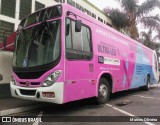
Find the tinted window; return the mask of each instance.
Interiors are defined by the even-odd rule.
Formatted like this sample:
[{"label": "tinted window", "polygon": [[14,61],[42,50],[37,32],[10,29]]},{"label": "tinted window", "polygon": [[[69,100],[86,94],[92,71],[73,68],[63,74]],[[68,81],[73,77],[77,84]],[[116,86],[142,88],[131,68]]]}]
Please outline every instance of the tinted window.
[{"label": "tinted window", "polygon": [[20,20],[24,18],[26,16],[31,13],[32,0],[20,0],[20,13],[19,18]]},{"label": "tinted window", "polygon": [[1,0],[2,5],[1,3],[0,7],[1,6],[0,10],[1,8],[0,12],[1,14],[11,17],[15,18],[15,12],[16,0]]},{"label": "tinted window", "polygon": [[35,4],[35,9],[36,11],[45,7],[45,5],[36,1]]},{"label": "tinted window", "polygon": [[91,52],[91,47],[90,46],[91,42],[90,37],[90,30],[86,27],[82,27],[82,30],[83,42],[82,46],[83,45],[82,47],[83,51],[90,52]]},{"label": "tinted window", "polygon": [[68,19],[67,18],[66,25],[66,53],[67,59],[68,59],[72,60],[71,59],[75,60],[76,59],[81,60],[79,59],[84,60],[90,59],[92,58],[92,54],[91,39],[91,34],[90,29],[86,26],[83,25],[81,31],[82,32],[75,32],[75,21]]},{"label": "tinted window", "polygon": [[30,67],[34,67],[43,65],[48,64],[54,62],[56,62],[60,56],[60,20],[55,20],[57,21],[48,22],[44,24],[40,24],[36,26],[23,30],[20,31],[17,37],[16,44],[16,49],[14,55],[13,61],[13,65],[17,67],[25,67],[23,68]]},{"label": "tinted window", "polygon": [[12,23],[7,22],[0,20],[0,44],[3,40],[3,35],[6,37],[10,36],[11,34],[14,30],[14,24]]}]

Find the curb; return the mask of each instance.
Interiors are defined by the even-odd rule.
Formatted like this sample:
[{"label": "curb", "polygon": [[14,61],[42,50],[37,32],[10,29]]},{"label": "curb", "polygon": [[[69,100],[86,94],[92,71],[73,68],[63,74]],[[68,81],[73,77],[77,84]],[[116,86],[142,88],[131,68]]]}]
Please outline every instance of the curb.
[{"label": "curb", "polygon": [[36,105],[34,105],[22,107],[11,109],[0,111],[0,116],[4,116],[14,114],[23,112],[32,110],[37,109],[45,106],[41,104],[42,105],[38,104]]}]

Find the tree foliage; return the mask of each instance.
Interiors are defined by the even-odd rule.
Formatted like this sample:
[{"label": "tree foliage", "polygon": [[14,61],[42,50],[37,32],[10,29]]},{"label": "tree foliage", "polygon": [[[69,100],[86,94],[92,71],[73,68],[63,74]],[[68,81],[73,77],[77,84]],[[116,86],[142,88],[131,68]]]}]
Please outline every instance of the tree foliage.
[{"label": "tree foliage", "polygon": [[108,9],[105,10],[108,12],[108,16],[111,18],[112,22],[117,30],[121,30],[119,29],[127,27],[129,26],[128,19],[126,18],[126,14],[122,12],[121,12],[117,9],[114,10],[114,9],[109,10],[111,9],[106,10]]},{"label": "tree foliage", "polygon": [[131,38],[136,39],[138,38],[138,31],[137,24],[140,23],[146,28],[149,28],[153,30],[157,30],[157,32],[160,28],[160,17],[158,14],[154,16],[149,15],[148,13],[152,11],[154,8],[159,7],[160,9],[160,0],[147,0],[140,5],[138,4],[139,0],[117,0],[120,4],[122,8],[122,10],[106,8],[104,10],[106,14],[110,17],[112,21],[114,26],[118,29],[120,28],[124,28],[128,27],[129,33],[130,31]]},{"label": "tree foliage", "polygon": [[156,40],[159,40],[160,36],[160,33],[159,33],[153,37],[152,36],[152,29],[148,29],[150,30],[146,33],[147,32],[141,32],[140,35],[141,36],[140,41],[146,46],[152,49],[153,50],[157,51],[157,53],[160,47],[160,43]]}]

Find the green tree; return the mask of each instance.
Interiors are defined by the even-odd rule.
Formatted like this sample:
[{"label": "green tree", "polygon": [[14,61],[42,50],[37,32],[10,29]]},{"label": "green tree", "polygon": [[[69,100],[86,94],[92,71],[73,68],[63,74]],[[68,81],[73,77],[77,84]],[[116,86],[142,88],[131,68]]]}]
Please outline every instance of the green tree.
[{"label": "green tree", "polygon": [[141,23],[146,28],[150,28],[153,30],[159,30],[160,28],[160,17],[158,14],[154,16],[149,15],[148,13],[152,11],[153,9],[157,7],[160,8],[160,0],[147,0],[140,5],[138,4],[138,0],[118,0],[121,6],[122,10],[106,8],[104,10],[107,15],[111,18],[113,24],[118,30],[121,28],[125,28],[127,27],[130,33],[131,38],[136,39],[137,39],[139,35],[138,36],[138,31],[137,24]]}]

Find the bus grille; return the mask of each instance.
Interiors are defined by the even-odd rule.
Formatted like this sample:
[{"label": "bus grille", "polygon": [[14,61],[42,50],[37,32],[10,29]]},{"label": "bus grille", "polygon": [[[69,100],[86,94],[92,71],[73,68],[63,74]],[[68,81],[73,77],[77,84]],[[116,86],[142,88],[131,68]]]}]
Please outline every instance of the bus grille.
[{"label": "bus grille", "polygon": [[36,92],[36,90],[28,90],[20,89],[20,93],[23,95],[25,95],[34,96]]},{"label": "bus grille", "polygon": [[[40,85],[40,82],[31,82],[30,85]],[[26,82],[20,82],[21,85],[26,85]]]},{"label": "bus grille", "polygon": [[38,72],[15,72],[18,77],[22,79],[36,79],[42,76],[46,71],[40,71]]}]

